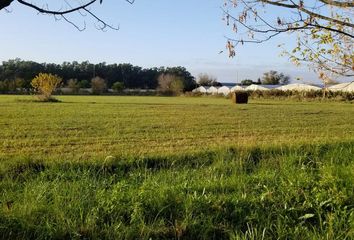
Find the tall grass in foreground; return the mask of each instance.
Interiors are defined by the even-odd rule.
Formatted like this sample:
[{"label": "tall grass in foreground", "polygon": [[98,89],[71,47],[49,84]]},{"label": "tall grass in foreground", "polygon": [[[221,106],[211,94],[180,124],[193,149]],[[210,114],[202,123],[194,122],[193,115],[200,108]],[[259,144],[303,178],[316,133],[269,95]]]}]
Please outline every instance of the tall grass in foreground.
[{"label": "tall grass in foreground", "polygon": [[354,109],[351,103],[334,103],[253,100],[247,105],[235,105],[224,99],[178,97],[173,98],[143,97],[60,97],[61,103],[41,103],[29,101],[27,97],[0,96],[0,238],[7,239],[246,239],[354,239]]},{"label": "tall grass in foreground", "polygon": [[0,174],[1,203],[0,222],[0,239],[62,239],[66,238],[81,239],[85,238],[100,239],[348,239],[354,238],[354,141],[329,144],[301,145],[290,147],[269,146],[265,147],[227,148],[217,151],[135,158],[107,158],[105,162],[51,162],[27,160],[3,168]]}]

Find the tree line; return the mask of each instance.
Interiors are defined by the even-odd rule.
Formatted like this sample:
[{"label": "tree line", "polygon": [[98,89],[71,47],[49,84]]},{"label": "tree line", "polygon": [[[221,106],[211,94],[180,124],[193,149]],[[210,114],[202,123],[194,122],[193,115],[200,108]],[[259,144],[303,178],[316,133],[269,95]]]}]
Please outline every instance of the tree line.
[{"label": "tree line", "polygon": [[126,88],[135,89],[156,89],[159,85],[159,76],[163,75],[172,75],[180,78],[183,83],[183,91],[190,91],[196,87],[196,83],[195,79],[185,67],[178,66],[176,67],[164,67],[144,68],[127,63],[117,64],[108,64],[104,62],[96,64],[85,61],[80,63],[76,61],[70,62],[63,62],[62,64],[50,63],[40,63],[32,61],[26,61],[19,59],[12,59],[7,61],[3,61],[0,67],[0,92],[14,92],[20,89],[30,89],[32,80],[40,73],[49,73],[62,77],[62,86],[66,86],[71,81],[75,79],[81,88],[91,88],[91,79],[98,77],[104,79],[107,87],[110,88],[117,82]]},{"label": "tree line", "polygon": [[262,77],[257,79],[257,81],[254,81],[250,79],[245,79],[241,81],[241,85],[247,86],[248,85],[254,84],[261,85],[259,84],[268,85],[285,85],[290,83],[290,76],[283,73],[280,73],[276,71],[272,70],[269,71],[262,74],[264,75]]}]

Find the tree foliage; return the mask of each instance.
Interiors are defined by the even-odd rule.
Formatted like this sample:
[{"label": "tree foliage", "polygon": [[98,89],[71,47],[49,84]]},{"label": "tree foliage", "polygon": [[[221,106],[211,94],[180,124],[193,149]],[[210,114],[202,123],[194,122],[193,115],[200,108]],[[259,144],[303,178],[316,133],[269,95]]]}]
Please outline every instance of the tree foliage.
[{"label": "tree foliage", "polygon": [[221,83],[218,82],[216,77],[210,75],[206,73],[201,73],[200,75],[199,73],[198,80],[198,84],[201,86],[221,86]]},{"label": "tree foliage", "polygon": [[224,19],[236,34],[237,38],[228,38],[227,47],[230,57],[235,56],[235,47],[240,44],[251,43],[262,43],[267,41],[278,35],[286,33],[297,34],[297,43],[292,50],[284,49],[283,54],[289,57],[292,62],[298,65],[303,62],[309,63],[312,68],[324,79],[339,76],[354,76],[354,56],[353,52],[354,42],[354,26],[353,22],[354,4],[353,0],[330,0],[308,1],[299,0],[295,1],[291,0],[278,1],[274,0],[226,0],[223,7]]},{"label": "tree foliage", "polygon": [[71,92],[76,94],[78,93],[80,88],[80,84],[77,79],[69,79],[68,84],[67,82],[67,86],[71,91]]},{"label": "tree foliage", "polygon": [[22,78],[16,77],[11,79],[6,79],[2,81],[0,81],[0,93],[14,93],[18,92],[22,93],[24,88],[25,81]]},{"label": "tree foliage", "polygon": [[91,81],[91,86],[93,95],[94,94],[101,94],[103,93],[107,90],[107,86],[106,82],[103,78],[99,77],[94,77]]},{"label": "tree foliage", "polygon": [[41,73],[33,79],[31,83],[32,87],[39,93],[38,98],[42,101],[48,101],[52,100],[52,94],[61,83],[62,79],[56,75],[45,73]]},{"label": "tree foliage", "polygon": [[[182,91],[192,91],[197,85],[195,79],[191,74],[191,73],[187,71],[185,67],[179,67],[168,67],[164,69],[161,69],[163,74],[166,75],[173,75],[181,79],[183,86]],[[160,73],[159,77],[161,75]]]},{"label": "tree foliage", "polygon": [[177,95],[181,94],[184,88],[184,80],[181,76],[170,74],[161,74],[158,79],[159,85],[158,90],[161,94],[168,95]]},{"label": "tree foliage", "polygon": [[265,85],[271,85],[288,84],[290,80],[290,76],[286,75],[282,73],[278,73],[277,71],[271,70],[271,71],[264,73],[262,78],[261,83]]},{"label": "tree foliage", "polygon": [[253,84],[260,84],[257,82],[252,81],[254,80],[249,79],[245,79],[241,81],[241,85],[246,86]]},{"label": "tree foliage", "polygon": [[113,90],[117,92],[119,92],[123,90],[124,89],[124,85],[123,82],[115,82],[112,87]]},{"label": "tree foliage", "polygon": [[[95,64],[85,61],[80,63],[76,61],[70,62],[63,62],[62,64],[48,63],[38,63],[31,61],[24,61],[20,59],[15,59],[11,60],[5,61],[0,65],[0,82],[5,82],[6,86],[18,78],[23,79],[22,87],[28,89],[31,87],[31,80],[37,75],[42,72],[45,72],[61,76],[63,80],[63,84],[68,85],[68,81],[71,79],[77,79],[80,86],[80,88],[90,88],[90,81],[94,76],[98,76],[106,80],[107,87],[111,88],[115,82],[122,82],[125,88],[136,89],[156,89],[158,85],[158,77],[162,74],[173,74],[182,77],[184,82],[184,91],[190,91],[195,88],[196,82],[190,72],[183,67],[157,67],[145,69],[128,63],[118,64],[111,64],[101,63]],[[4,91],[8,92],[7,86]]]}]

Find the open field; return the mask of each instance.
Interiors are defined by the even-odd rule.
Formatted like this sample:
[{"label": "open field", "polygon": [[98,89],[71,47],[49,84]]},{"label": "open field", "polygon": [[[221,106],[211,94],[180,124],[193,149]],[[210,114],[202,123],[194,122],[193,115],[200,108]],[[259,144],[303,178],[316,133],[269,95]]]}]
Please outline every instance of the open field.
[{"label": "open field", "polygon": [[58,97],[62,103],[40,103],[31,101],[32,97],[20,96],[0,96],[0,233],[0,238],[65,238],[158,239],[162,238],[203,239],[354,239],[354,105],[349,103],[253,100],[247,105],[234,105],[228,100],[220,98],[152,97],[112,97],[72,96]]},{"label": "open field", "polygon": [[93,159],[102,160],[107,156],[137,155],[175,154],[188,152],[210,150],[226,146],[247,146],[296,145],[300,143],[315,143],[353,140],[354,130],[353,122],[354,116],[354,104],[326,103],[308,103],[272,101],[254,101],[247,105],[233,105],[228,100],[220,98],[204,98],[132,97],[60,97],[63,103],[40,103],[19,101],[32,97],[0,96],[0,126],[2,130],[0,137],[0,158],[4,159],[23,158],[38,158],[42,160],[89,160]]}]

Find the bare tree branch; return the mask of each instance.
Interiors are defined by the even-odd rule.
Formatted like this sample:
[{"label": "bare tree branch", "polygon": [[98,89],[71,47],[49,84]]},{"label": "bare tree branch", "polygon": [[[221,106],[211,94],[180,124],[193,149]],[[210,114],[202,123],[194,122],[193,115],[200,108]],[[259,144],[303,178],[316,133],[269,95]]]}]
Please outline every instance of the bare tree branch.
[{"label": "bare tree branch", "polygon": [[[103,20],[94,13],[88,8],[95,3],[98,2],[102,5],[103,0],[90,0],[85,3],[81,3],[76,7],[72,7],[70,3],[66,0],[64,0],[69,8],[64,10],[59,9],[57,10],[53,10],[49,8],[48,3],[41,7],[33,3],[31,3],[25,0],[17,0],[17,2],[25,6],[33,9],[43,14],[47,14],[55,16],[59,16],[61,18],[56,18],[56,20],[63,19],[70,24],[80,31],[86,30],[86,24],[84,21],[84,26],[80,27],[75,23],[70,20],[67,15],[77,12],[82,16],[87,16],[81,12],[83,11],[95,19],[102,26],[96,27],[102,31],[108,28],[115,30],[119,30],[119,27],[115,27],[109,24]],[[14,0],[0,0],[0,10],[4,9],[11,4]],[[124,0],[129,3],[133,4],[135,0]]]},{"label": "bare tree branch", "polygon": [[[318,0],[311,5],[305,5],[304,0],[226,0],[223,9],[225,23],[229,26],[233,21],[233,31],[238,34],[238,38],[227,37],[227,47],[230,57],[235,57],[235,51],[234,47],[239,44],[252,43],[263,43],[285,32],[298,34],[297,46],[290,51],[284,51],[296,65],[300,61],[305,61],[311,63],[315,70],[323,76],[324,71],[343,76],[354,76],[354,58],[353,54],[354,36],[354,25],[352,21],[353,10],[354,4],[353,0],[347,1]],[[268,6],[273,6],[279,10],[279,16],[267,15],[266,11]],[[238,15],[231,9],[239,9]]]},{"label": "bare tree branch", "polygon": [[93,13],[85,8],[82,9],[84,10],[90,15],[94,18],[100,23],[103,25],[103,26],[98,29],[103,30],[107,28],[107,27],[114,30],[119,30],[119,27],[117,27],[117,28],[110,25],[105,22],[98,17]]},{"label": "bare tree branch", "polygon": [[261,2],[276,6],[278,6],[284,8],[299,9],[299,11],[303,12],[309,15],[309,16],[319,18],[330,22],[339,24],[350,27],[354,28],[354,24],[353,24],[349,22],[341,21],[337,19],[322,15],[309,10],[306,8],[297,4],[296,4],[292,1],[291,0],[292,4],[288,4],[282,3],[278,1],[265,0],[261,0]]},{"label": "bare tree branch", "polygon": [[58,15],[63,15],[75,12],[81,9],[83,9],[91,5],[97,1],[99,0],[92,0],[87,3],[74,8],[71,8],[67,10],[61,11],[48,10],[37,6],[35,5],[22,0],[16,0],[20,3],[26,6],[34,9],[41,13],[47,14]]},{"label": "bare tree branch", "polygon": [[84,31],[86,28],[86,24],[84,21],[84,26],[80,28],[78,25],[68,19],[65,15],[61,15],[62,18],[67,22],[73,26],[79,31]]},{"label": "bare tree branch", "polygon": [[0,10],[9,6],[14,0],[1,0],[0,3]]},{"label": "bare tree branch", "polygon": [[342,1],[344,2],[340,1],[326,0],[320,0],[320,2],[322,2],[326,4],[334,6],[339,7],[345,8],[354,7],[354,1]]}]

